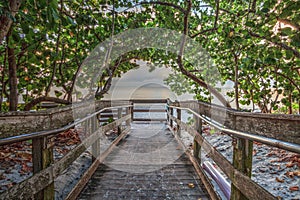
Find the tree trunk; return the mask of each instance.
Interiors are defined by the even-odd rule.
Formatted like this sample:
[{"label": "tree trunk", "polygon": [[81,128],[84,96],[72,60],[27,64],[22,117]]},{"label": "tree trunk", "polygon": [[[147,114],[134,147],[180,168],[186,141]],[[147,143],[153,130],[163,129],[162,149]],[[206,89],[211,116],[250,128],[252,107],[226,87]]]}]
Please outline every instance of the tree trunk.
[{"label": "tree trunk", "polygon": [[293,101],[292,103],[292,96],[291,91],[288,96],[289,103],[288,110],[288,114],[293,114],[292,105]]},{"label": "tree trunk", "polygon": [[7,64],[7,49],[4,53],[3,67],[2,70],[1,85],[1,89],[0,104],[0,111],[2,111],[2,106],[4,97],[5,85],[6,85],[5,82],[5,72]]},{"label": "tree trunk", "polygon": [[[17,68],[15,54],[14,52],[14,48],[8,45],[7,50],[8,48],[8,55],[9,73],[9,95],[9,111],[17,111],[18,101],[17,76]],[[8,36],[11,35],[12,27],[8,34]],[[7,42],[9,45],[9,38],[7,38]]]},{"label": "tree trunk", "polygon": [[298,115],[300,115],[300,99],[298,102]]},{"label": "tree trunk", "polygon": [[238,81],[239,77],[239,71],[237,63],[236,64],[234,67],[234,71],[235,75],[234,76],[234,89],[235,93],[234,91],[235,95],[234,93],[235,99],[235,105],[237,110],[241,109],[240,108],[239,101],[239,79]]},{"label": "tree trunk", "polygon": [[10,0],[9,3],[9,7],[10,7],[8,11],[11,16],[7,15],[9,14],[4,14],[0,16],[0,41],[2,41],[7,35],[13,22],[12,17],[16,17],[15,16],[18,11],[22,1],[20,0]]},{"label": "tree trunk", "polygon": [[17,80],[17,70],[16,63],[15,59],[14,50],[13,48],[8,48],[9,62],[9,86],[10,90],[9,97],[9,110],[11,111],[15,111],[17,110],[18,100]]},{"label": "tree trunk", "polygon": [[238,58],[236,54],[234,54],[235,64],[234,70],[235,74],[235,87],[234,85],[235,89],[235,99],[236,109],[239,110],[239,97],[238,82]]}]

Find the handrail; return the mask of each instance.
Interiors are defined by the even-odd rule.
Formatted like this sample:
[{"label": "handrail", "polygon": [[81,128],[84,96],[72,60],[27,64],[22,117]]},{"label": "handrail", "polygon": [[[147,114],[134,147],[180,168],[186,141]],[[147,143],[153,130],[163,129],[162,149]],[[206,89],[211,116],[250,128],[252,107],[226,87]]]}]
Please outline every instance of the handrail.
[{"label": "handrail", "polygon": [[[133,122],[138,121],[145,122],[154,121],[158,121],[162,122],[163,121],[167,121],[167,118],[165,117],[158,118],[154,117],[146,118],[139,118],[134,117],[134,113],[156,113],[166,113],[167,110],[165,108],[154,108],[156,109],[150,108],[140,108],[134,106],[132,110],[131,109],[132,119]],[[134,105],[145,104],[143,105],[156,104],[165,104],[167,103],[167,99],[131,99],[130,102]]]},{"label": "handrail", "polygon": [[[100,140],[105,132],[114,128],[121,126],[123,122],[127,123],[130,119],[130,115],[127,109],[126,116],[119,115],[117,120],[104,126],[98,127],[93,121],[87,126],[91,125],[91,133],[59,160],[55,162],[50,158],[53,156],[53,146],[50,146],[42,144],[41,151],[33,151],[32,155],[40,153],[47,155],[38,157],[41,162],[48,164],[44,167],[37,166],[37,172],[33,171],[33,175],[29,177],[0,194],[0,199],[15,199],[21,196],[25,199],[31,199],[33,195],[41,194],[42,195],[47,195],[46,197],[50,199],[54,199],[54,182],[57,177],[60,176],[63,171],[90,147],[91,147],[93,162],[91,166],[84,173],[80,179],[81,179],[76,185],[76,191],[71,191],[72,195],[82,189],[79,187],[84,187],[86,181],[91,178],[87,176],[93,175],[94,171],[108,154],[111,150],[129,131],[128,127],[124,130],[118,128],[118,132],[120,135],[102,152],[103,148],[100,152]],[[111,107],[106,109],[117,109],[124,108],[130,109],[131,106],[119,106],[117,107]],[[89,121],[89,117],[95,117],[95,114],[105,110],[104,108],[86,117]],[[40,138],[36,138],[33,140],[40,140]],[[32,148],[37,147],[32,144]],[[34,157],[32,161],[36,161]],[[81,123],[78,121],[74,123]],[[37,150],[41,150],[38,147]]]},{"label": "handrail", "polygon": [[10,144],[18,142],[25,141],[31,139],[43,137],[47,136],[54,135],[67,130],[89,119],[106,110],[110,109],[127,108],[132,107],[132,105],[124,105],[120,106],[110,107],[104,108],[92,114],[89,114],[85,117],[79,120],[72,123],[61,128],[50,130],[34,132],[34,133],[23,134],[16,136],[4,138],[0,139],[0,146],[3,145]]},{"label": "handrail", "polygon": [[283,149],[291,151],[296,153],[300,153],[300,145],[293,143],[287,142],[272,138],[270,138],[246,132],[234,130],[225,127],[213,122],[207,118],[200,115],[191,109],[189,108],[180,107],[174,106],[169,106],[168,104],[168,107],[177,109],[181,110],[185,110],[190,112],[210,125],[211,125],[225,133],[234,135],[235,136],[246,139],[259,142]]}]

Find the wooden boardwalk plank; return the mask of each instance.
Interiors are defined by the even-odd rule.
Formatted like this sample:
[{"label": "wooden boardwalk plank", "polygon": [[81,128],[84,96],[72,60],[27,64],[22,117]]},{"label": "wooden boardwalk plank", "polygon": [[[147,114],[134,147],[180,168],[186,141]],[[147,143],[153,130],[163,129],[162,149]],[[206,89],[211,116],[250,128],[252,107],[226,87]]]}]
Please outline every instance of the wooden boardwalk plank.
[{"label": "wooden boardwalk plank", "polygon": [[201,199],[209,199],[207,193],[202,184],[199,180],[193,166],[169,130],[168,131],[163,123],[160,127],[156,125],[150,126],[140,125],[140,129],[137,125],[131,131],[128,137],[119,144],[99,167],[79,197],[80,200],[89,199],[152,199],[192,199],[196,200]]}]

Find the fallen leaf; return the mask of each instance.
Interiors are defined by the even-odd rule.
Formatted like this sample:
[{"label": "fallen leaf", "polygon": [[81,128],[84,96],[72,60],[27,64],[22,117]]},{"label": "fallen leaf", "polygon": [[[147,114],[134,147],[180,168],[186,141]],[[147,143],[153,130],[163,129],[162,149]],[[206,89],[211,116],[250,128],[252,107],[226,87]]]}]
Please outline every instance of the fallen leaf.
[{"label": "fallen leaf", "polygon": [[77,142],[73,140],[68,140],[70,141],[66,142],[67,147],[68,146],[75,145]]},{"label": "fallen leaf", "polygon": [[257,151],[255,148],[253,151],[253,155],[256,155]]},{"label": "fallen leaf", "polygon": [[273,152],[271,152],[269,153],[265,156],[270,157],[276,154]]},{"label": "fallen leaf", "polygon": [[294,176],[294,172],[286,172],[285,175],[290,178],[293,178]]},{"label": "fallen leaf", "polygon": [[31,172],[32,168],[30,167],[25,163],[22,164],[22,170],[21,168],[20,173],[27,173]]},{"label": "fallen leaf", "polygon": [[284,183],[284,180],[277,177],[276,176],[276,181],[282,183]]},{"label": "fallen leaf", "polygon": [[17,154],[16,152],[17,156],[25,160],[31,160],[32,158],[32,154],[31,153],[23,152],[17,152]]},{"label": "fallen leaf", "polygon": [[8,187],[6,188],[10,188],[13,187],[14,183],[10,183],[4,186]]},{"label": "fallen leaf", "polygon": [[294,166],[294,163],[292,162],[290,162],[286,164],[286,167],[290,168]]},{"label": "fallen leaf", "polygon": [[0,174],[0,180],[2,180],[6,178],[7,177],[3,174]]},{"label": "fallen leaf", "polygon": [[299,186],[291,186],[289,189],[289,190],[294,191],[299,191]]},{"label": "fallen leaf", "polygon": [[0,152],[0,159],[3,159],[8,157],[12,154],[10,153],[8,153]]},{"label": "fallen leaf", "polygon": [[296,176],[300,176],[300,171],[295,171],[292,173]]},{"label": "fallen leaf", "polygon": [[254,141],[253,143],[257,145],[260,145],[261,147],[262,143]]}]

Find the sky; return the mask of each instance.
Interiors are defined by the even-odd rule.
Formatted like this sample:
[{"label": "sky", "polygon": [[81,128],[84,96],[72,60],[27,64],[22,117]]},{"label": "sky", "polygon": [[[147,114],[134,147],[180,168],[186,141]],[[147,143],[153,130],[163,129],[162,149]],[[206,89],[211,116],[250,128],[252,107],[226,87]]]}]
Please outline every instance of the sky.
[{"label": "sky", "polygon": [[160,68],[155,68],[155,71],[149,72],[150,67],[144,62],[141,61],[137,64],[140,64],[140,67],[123,74],[121,78],[114,78],[112,82],[112,86],[107,95],[104,96],[105,99],[117,99],[140,98],[167,98],[169,97],[174,100],[184,100],[193,99],[193,95],[189,94],[178,96],[173,92],[170,89],[165,83],[164,85],[164,81],[173,71],[169,68],[162,67]]},{"label": "sky", "polygon": [[[160,67],[162,68],[157,67],[153,72],[149,72],[150,66],[147,66],[146,62],[140,61],[137,63],[141,66],[139,68],[131,70],[120,77],[122,78],[115,78],[113,79],[111,88],[108,92],[104,97],[104,99],[114,100],[119,99],[139,99],[160,98],[162,99],[169,98],[173,100],[183,101],[184,100],[193,100],[193,94],[184,94],[180,96],[173,92],[171,90],[168,85],[164,84],[164,80],[173,72],[171,68]],[[227,90],[233,88],[233,82],[228,82],[221,88],[225,88]],[[216,99],[214,104],[221,104]],[[216,87],[220,87],[219,83]]]}]

